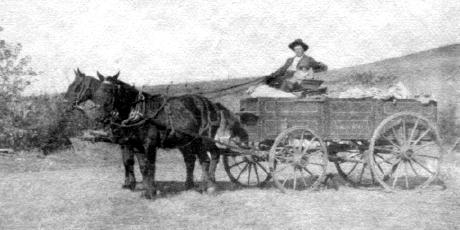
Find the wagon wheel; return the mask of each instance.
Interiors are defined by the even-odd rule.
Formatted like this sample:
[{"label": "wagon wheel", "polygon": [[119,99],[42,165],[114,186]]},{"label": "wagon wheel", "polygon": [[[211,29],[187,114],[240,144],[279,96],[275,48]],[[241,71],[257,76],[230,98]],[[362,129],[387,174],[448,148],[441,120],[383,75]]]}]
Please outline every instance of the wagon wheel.
[{"label": "wagon wheel", "polygon": [[234,183],[244,187],[257,187],[264,186],[271,178],[269,171],[268,162],[266,156],[247,155],[223,155],[223,162],[224,168],[231,181]]},{"label": "wagon wheel", "polygon": [[[368,151],[366,151],[356,143],[352,142],[350,144],[351,148],[345,151],[341,151],[334,154],[336,157],[330,161],[334,162],[334,163],[338,173],[345,181],[349,183],[353,186],[374,186],[377,182],[369,164],[367,159],[368,157]],[[329,152],[329,156],[332,157],[333,153]]]},{"label": "wagon wheel", "polygon": [[400,189],[420,189],[425,187],[430,184],[438,176],[443,149],[438,131],[434,124],[426,118],[418,114],[409,112],[400,112],[392,115],[381,122],[374,132],[370,145],[369,162],[378,182],[388,191]]},{"label": "wagon wheel", "polygon": [[[306,127],[298,127],[297,126],[288,129],[278,135],[270,151],[269,157],[270,161],[271,171],[275,186],[279,188],[283,192],[290,190],[299,190],[311,188],[317,188],[320,183],[324,181],[328,160],[326,146],[319,136]],[[276,165],[276,169],[271,166]]]}]

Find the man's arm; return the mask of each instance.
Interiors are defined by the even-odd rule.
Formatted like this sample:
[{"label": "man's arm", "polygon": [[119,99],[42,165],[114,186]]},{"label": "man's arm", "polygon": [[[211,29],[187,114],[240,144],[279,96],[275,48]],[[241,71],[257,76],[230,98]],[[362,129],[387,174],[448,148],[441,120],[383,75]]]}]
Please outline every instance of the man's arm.
[{"label": "man's arm", "polygon": [[321,62],[319,62],[314,59],[310,57],[311,59],[310,61],[312,69],[314,70],[312,71],[316,73],[326,71],[328,70],[328,66],[325,64]]}]

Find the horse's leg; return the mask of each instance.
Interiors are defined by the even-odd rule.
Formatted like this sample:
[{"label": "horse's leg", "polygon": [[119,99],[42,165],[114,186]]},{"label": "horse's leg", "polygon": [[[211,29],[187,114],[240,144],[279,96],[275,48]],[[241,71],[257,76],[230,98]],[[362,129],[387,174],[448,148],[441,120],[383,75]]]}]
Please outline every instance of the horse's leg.
[{"label": "horse's leg", "polygon": [[136,182],[134,172],[134,154],[133,150],[129,147],[125,145],[121,145],[122,158],[124,166],[125,172],[125,181],[123,185],[122,184],[122,188],[127,189],[134,190],[136,185]]},{"label": "horse's leg", "polygon": [[215,191],[216,187],[215,183],[211,180],[210,173],[209,174],[210,164],[210,160],[206,152],[207,151],[202,150],[202,146],[203,147],[201,143],[193,143],[192,146],[193,152],[198,156],[202,170],[202,179],[201,188],[203,191],[207,191],[208,193],[212,193]]},{"label": "horse's leg", "polygon": [[211,161],[209,169],[210,178],[215,184],[216,180],[215,175],[217,167],[220,157],[220,150],[217,148],[212,148],[210,152],[211,160]]},{"label": "horse's leg", "polygon": [[188,190],[193,189],[194,187],[194,175],[193,175],[195,164],[196,159],[196,155],[184,148],[179,149],[182,153],[186,167],[186,174],[185,189]]},{"label": "horse's leg", "polygon": [[145,145],[144,150],[146,151],[140,151],[138,154],[138,158],[140,170],[143,177],[143,182],[145,189],[145,193],[144,191],[143,195],[145,198],[150,199],[154,198],[156,194],[155,179],[155,172],[156,150],[157,152],[156,146],[149,143],[148,145]]}]

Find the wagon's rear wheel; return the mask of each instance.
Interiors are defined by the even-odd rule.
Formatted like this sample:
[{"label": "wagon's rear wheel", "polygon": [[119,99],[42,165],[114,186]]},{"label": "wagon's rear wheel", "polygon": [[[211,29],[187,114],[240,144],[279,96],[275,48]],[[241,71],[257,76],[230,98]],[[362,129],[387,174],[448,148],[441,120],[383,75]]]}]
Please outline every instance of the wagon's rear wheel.
[{"label": "wagon's rear wheel", "polygon": [[[271,171],[275,186],[283,192],[290,190],[299,190],[311,188],[316,188],[324,180],[328,161],[326,146],[320,137],[313,132],[307,127],[292,127],[279,134],[272,147],[269,155]],[[276,165],[276,168],[271,166]]]},{"label": "wagon's rear wheel", "polygon": [[402,112],[393,115],[383,120],[374,132],[370,145],[369,162],[378,182],[388,191],[403,189],[420,189],[425,187],[432,183],[438,176],[443,149],[438,131],[436,127],[431,121],[419,114],[408,112]]},{"label": "wagon's rear wheel", "polygon": [[353,186],[372,186],[378,184],[372,171],[367,159],[368,157],[368,151],[354,142],[349,143],[350,148],[345,151],[339,151],[331,153],[332,150],[328,149],[328,153],[330,157],[330,161],[334,162],[338,173],[342,178]]},{"label": "wagon's rear wheel", "polygon": [[245,187],[257,187],[264,186],[271,178],[268,165],[267,157],[262,156],[250,155],[246,156],[242,155],[223,155],[223,162],[224,168],[231,181],[236,184]]}]

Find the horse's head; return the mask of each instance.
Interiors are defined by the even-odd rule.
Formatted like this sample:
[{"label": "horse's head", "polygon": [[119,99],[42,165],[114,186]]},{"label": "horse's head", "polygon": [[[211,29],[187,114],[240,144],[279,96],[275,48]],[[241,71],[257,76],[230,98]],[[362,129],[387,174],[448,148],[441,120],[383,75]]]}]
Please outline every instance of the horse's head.
[{"label": "horse's head", "polygon": [[72,106],[78,106],[79,104],[92,99],[94,92],[98,88],[100,84],[99,80],[91,76],[87,76],[78,69],[74,71],[75,75],[74,81],[70,84],[64,96],[64,99],[72,104]]},{"label": "horse's head", "polygon": [[[216,103],[216,105],[220,114],[220,123],[215,136],[214,139],[217,141],[227,144],[231,146],[235,146],[246,147],[248,142],[248,135],[246,131],[242,126],[239,120],[236,116],[220,103]],[[224,149],[228,147],[219,144],[215,144],[220,148]]]},{"label": "horse's head", "polygon": [[116,108],[118,103],[118,98],[121,97],[120,93],[122,85],[118,79],[119,73],[113,76],[104,76],[97,71],[97,75],[101,83],[100,85],[94,93],[93,97],[93,101],[96,105],[95,119],[101,123],[106,124],[110,122],[114,114],[118,112]]}]

